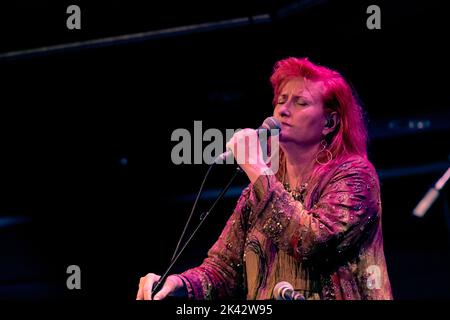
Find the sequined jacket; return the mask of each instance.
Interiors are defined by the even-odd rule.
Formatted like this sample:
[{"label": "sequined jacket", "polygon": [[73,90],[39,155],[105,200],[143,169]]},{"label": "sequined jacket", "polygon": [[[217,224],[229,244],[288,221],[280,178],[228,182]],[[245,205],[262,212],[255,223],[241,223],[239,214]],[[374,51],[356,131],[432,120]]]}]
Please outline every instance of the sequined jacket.
[{"label": "sequined jacket", "polygon": [[234,210],[219,238],[209,251],[207,257],[200,266],[183,272],[180,276],[186,284],[189,299],[272,299],[274,286],[281,281],[287,281],[307,299],[333,299],[340,300],[355,299],[393,299],[385,261],[381,223],[381,211],[380,190],[376,172],[368,160],[358,156],[352,156],[333,165],[331,169],[321,174],[311,181],[303,202],[295,200],[275,176],[260,176],[254,184],[250,184],[242,193]]}]

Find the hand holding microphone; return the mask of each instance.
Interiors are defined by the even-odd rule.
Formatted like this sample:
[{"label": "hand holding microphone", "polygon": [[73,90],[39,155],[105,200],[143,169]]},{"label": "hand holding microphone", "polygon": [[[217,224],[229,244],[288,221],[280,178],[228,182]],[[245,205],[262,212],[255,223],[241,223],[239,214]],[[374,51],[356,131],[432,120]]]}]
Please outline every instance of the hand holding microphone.
[{"label": "hand holding microphone", "polygon": [[223,161],[232,155],[236,158],[238,164],[247,175],[252,183],[253,183],[257,180],[259,176],[265,174],[269,169],[263,158],[263,152],[259,140],[259,134],[264,132],[265,138],[272,134],[279,134],[281,126],[279,122],[273,117],[269,117],[264,122],[261,127],[256,130],[252,129],[244,129],[236,132],[227,144],[226,147],[228,151],[224,153],[217,158],[216,163]]},{"label": "hand holding microphone", "polygon": [[234,142],[245,135],[246,132],[251,138],[252,132],[258,136],[263,133],[266,134],[266,139],[272,134],[279,134],[281,129],[281,125],[279,121],[274,117],[267,117],[258,129],[254,130],[250,129],[246,129],[239,131],[234,134],[232,138],[227,144],[227,151],[221,154],[216,158],[215,163],[225,163],[227,159],[233,158],[234,153],[234,148],[232,148]]}]

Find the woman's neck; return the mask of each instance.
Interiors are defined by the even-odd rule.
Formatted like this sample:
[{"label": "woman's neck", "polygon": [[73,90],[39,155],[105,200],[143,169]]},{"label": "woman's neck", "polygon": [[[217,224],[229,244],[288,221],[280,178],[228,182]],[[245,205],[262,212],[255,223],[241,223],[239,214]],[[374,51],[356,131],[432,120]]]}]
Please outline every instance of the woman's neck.
[{"label": "woman's neck", "polygon": [[292,188],[298,187],[299,184],[306,182],[314,166],[315,162],[315,158],[318,151],[318,145],[314,145],[309,147],[302,147],[295,145],[297,146],[290,146],[287,148],[283,148],[283,151],[286,158],[286,171],[285,182],[288,182]]}]

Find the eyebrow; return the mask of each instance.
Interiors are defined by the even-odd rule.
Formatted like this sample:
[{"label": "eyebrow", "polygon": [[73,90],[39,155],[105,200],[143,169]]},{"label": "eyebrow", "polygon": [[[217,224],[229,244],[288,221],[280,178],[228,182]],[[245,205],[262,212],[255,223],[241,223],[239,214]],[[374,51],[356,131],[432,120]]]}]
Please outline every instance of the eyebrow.
[{"label": "eyebrow", "polygon": [[[307,100],[311,100],[312,99],[308,97],[301,94],[297,95],[294,95],[295,98],[302,98]],[[288,94],[281,94],[277,97],[280,98],[284,98],[288,96]]]}]

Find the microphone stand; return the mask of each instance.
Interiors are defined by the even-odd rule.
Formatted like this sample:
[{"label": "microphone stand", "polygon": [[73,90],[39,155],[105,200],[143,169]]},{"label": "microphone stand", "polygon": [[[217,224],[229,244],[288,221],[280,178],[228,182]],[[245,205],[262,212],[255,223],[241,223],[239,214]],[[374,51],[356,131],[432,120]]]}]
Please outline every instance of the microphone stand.
[{"label": "microphone stand", "polygon": [[[212,212],[216,205],[223,197],[228,190],[232,183],[236,177],[243,170],[239,167],[237,167],[235,172],[227,184],[218,196],[213,204],[208,211],[201,214],[199,223],[178,253],[172,259],[170,264],[159,280],[154,285],[152,289],[152,296],[158,291],[160,287],[165,281],[170,271],[178,259],[201,226],[206,219],[208,215]],[[198,195],[194,205],[196,204],[201,192],[201,188]],[[210,167],[208,171],[209,172],[214,163]]]},{"label": "microphone stand", "polygon": [[423,217],[439,195],[441,190],[442,190],[447,182],[450,178],[450,166],[440,179],[436,182],[434,186],[431,187],[421,201],[417,205],[413,210],[413,214],[418,217]]}]

